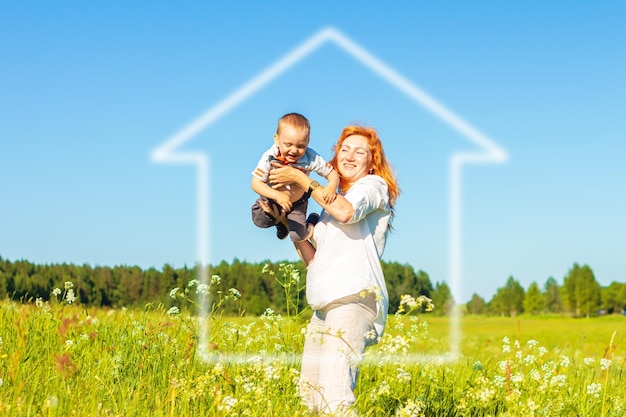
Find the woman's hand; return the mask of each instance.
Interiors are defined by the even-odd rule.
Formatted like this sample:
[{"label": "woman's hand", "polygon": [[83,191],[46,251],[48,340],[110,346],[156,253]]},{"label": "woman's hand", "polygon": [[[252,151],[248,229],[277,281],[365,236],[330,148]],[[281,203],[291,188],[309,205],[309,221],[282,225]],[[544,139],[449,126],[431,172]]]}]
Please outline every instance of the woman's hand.
[{"label": "woman's hand", "polygon": [[[334,218],[341,223],[346,223],[351,219],[354,213],[354,209],[351,203],[342,196],[335,194],[335,199],[329,198],[333,201],[326,202],[324,195],[324,188],[319,187],[311,193],[311,197],[325,210]],[[282,185],[296,184],[306,191],[312,181],[307,174],[297,169],[290,166],[285,166],[276,162],[272,162],[273,169],[270,171],[269,180],[272,184],[276,183]]]},{"label": "woman's hand", "polygon": [[272,168],[269,174],[268,182],[272,183],[274,188],[279,188],[287,185],[296,184],[306,189],[308,185],[301,184],[308,179],[307,175],[301,171],[295,168],[281,164],[277,162],[272,162]]}]

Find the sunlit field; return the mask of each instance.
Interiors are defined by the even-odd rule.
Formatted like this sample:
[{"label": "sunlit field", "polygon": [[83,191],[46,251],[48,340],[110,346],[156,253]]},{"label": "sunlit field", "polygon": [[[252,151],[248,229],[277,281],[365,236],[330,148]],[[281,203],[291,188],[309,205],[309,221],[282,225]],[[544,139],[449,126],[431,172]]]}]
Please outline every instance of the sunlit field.
[{"label": "sunlit field", "polygon": [[[237,302],[238,291],[216,294],[206,317],[207,339],[199,343],[200,322],[191,310],[148,305],[143,310],[119,309],[87,309],[75,303],[70,282],[49,300],[2,301],[0,315],[0,416],[308,416],[297,395],[299,362],[307,311],[298,311],[293,303],[287,314],[279,315],[269,309],[259,318],[222,316],[221,309],[226,303]],[[450,348],[449,319],[420,312],[429,300],[404,296],[401,313],[390,316],[384,338],[366,352],[357,389],[356,411],[363,416],[626,416],[625,340],[626,316],[574,319],[566,317],[462,317],[460,358],[448,362],[442,354]],[[211,285],[192,282],[188,288],[172,289],[171,298],[192,301],[209,293]],[[289,272],[282,277],[287,299],[293,298],[299,283],[292,285]]]}]

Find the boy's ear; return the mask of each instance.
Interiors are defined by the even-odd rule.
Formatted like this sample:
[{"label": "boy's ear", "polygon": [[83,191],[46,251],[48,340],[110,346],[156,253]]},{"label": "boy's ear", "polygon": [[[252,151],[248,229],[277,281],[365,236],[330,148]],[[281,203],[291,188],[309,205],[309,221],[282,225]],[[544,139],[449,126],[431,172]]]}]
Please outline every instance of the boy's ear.
[{"label": "boy's ear", "polygon": [[277,146],[278,135],[276,132],[273,136],[274,144],[276,144]]}]

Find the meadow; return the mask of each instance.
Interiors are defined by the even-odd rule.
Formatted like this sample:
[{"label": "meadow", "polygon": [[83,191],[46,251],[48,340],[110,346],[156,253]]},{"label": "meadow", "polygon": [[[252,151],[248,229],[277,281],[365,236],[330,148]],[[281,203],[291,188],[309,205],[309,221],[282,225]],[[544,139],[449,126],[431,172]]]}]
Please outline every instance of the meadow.
[{"label": "meadow", "polygon": [[[0,313],[0,416],[309,416],[299,401],[297,387],[299,361],[307,312],[297,310],[295,301],[284,316],[267,309],[261,317],[231,317],[221,314],[224,304],[239,301],[237,290],[216,294],[205,318],[209,330],[201,344],[198,335],[202,327],[192,309],[148,304],[142,309],[88,309],[76,304],[71,281],[53,293],[51,300],[2,301]],[[403,298],[402,311],[390,316],[384,337],[367,351],[362,363],[355,410],[362,416],[626,416],[626,381],[625,316],[609,316],[586,319],[553,316],[487,317],[470,316],[461,318],[460,357],[448,361],[443,354],[450,349],[450,319],[419,312],[430,300],[408,296]],[[172,289],[171,298],[195,303],[196,297],[206,295],[219,277],[213,277],[210,284],[189,283],[189,287]],[[291,271],[282,276],[287,299],[297,298],[290,283]]]}]

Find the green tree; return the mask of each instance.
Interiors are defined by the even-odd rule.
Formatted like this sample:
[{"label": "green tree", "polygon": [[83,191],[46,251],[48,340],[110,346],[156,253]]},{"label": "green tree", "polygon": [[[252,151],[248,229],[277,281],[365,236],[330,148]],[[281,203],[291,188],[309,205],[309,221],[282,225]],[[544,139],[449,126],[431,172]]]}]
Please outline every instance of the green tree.
[{"label": "green tree", "polygon": [[436,282],[435,287],[431,293],[431,298],[435,307],[434,313],[437,315],[448,315],[451,311],[454,306],[454,300],[450,289],[446,282]]},{"label": "green tree", "polygon": [[507,280],[505,287],[499,288],[489,304],[489,308],[492,313],[503,315],[515,316],[523,312],[524,297],[525,293],[523,288],[517,280],[516,281],[512,275]]},{"label": "green tree", "polygon": [[613,282],[607,287],[602,289],[602,307],[610,313],[617,313],[621,314],[626,306],[626,299],[624,299],[624,295],[626,295],[626,284],[617,282]]},{"label": "green tree", "polygon": [[545,303],[544,296],[536,282],[532,282],[525,294],[524,301],[524,311],[533,315],[539,314],[544,311]]},{"label": "green tree", "polygon": [[561,296],[561,288],[558,283],[553,277],[549,277],[546,281],[544,285],[544,295],[545,307],[548,312],[553,313],[562,313],[564,310],[564,308]]},{"label": "green tree", "polygon": [[507,301],[508,296],[505,288],[502,287],[497,289],[495,294],[489,302],[487,306],[488,310],[491,314],[495,314],[500,316],[504,316],[510,314],[510,310],[508,300]]},{"label": "green tree", "polygon": [[471,300],[467,304],[467,310],[469,314],[478,315],[485,314],[487,311],[487,305],[484,299],[477,294],[473,293]]},{"label": "green tree", "polygon": [[400,304],[400,297],[406,293],[415,297],[423,295],[432,299],[433,286],[427,273],[421,270],[416,273],[412,266],[395,262],[381,262],[382,268],[385,278],[389,295],[390,302],[389,311],[393,313],[397,310]]},{"label": "green tree", "polygon": [[583,315],[589,317],[601,304],[601,288],[599,284],[596,280],[592,270],[587,264],[580,267],[576,262],[564,279],[564,286],[566,290],[569,307],[572,314],[579,317]]}]

